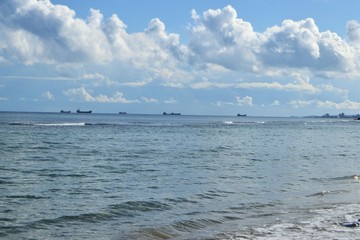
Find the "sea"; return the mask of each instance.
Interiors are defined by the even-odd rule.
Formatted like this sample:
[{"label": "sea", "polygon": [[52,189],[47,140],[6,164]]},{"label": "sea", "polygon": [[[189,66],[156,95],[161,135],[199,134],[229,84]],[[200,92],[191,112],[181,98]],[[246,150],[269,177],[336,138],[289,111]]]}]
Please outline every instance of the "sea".
[{"label": "sea", "polygon": [[310,118],[209,116],[118,114],[34,113],[0,112],[0,239],[155,239],[240,239],[360,239],[360,227],[345,227],[342,222],[357,222],[360,215],[360,121],[342,118]]}]

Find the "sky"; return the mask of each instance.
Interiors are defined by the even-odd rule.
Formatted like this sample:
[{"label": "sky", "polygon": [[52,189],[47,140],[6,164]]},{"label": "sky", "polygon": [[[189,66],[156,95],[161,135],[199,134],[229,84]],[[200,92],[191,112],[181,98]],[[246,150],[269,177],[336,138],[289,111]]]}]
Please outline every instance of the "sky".
[{"label": "sky", "polygon": [[57,112],[61,110],[91,110],[98,113],[116,113],[120,112],[154,114],[160,114],[165,111],[201,115],[235,115],[239,113],[254,116],[301,116],[345,113],[349,114],[360,114],[360,1],[356,0],[209,0],[205,1],[175,0],[75,0],[0,0],[0,111],[24,111]]}]

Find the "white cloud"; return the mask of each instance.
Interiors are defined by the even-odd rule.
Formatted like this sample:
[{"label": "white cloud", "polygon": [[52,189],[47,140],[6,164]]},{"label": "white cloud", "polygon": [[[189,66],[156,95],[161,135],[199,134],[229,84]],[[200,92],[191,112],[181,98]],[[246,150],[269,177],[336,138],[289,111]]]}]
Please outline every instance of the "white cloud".
[{"label": "white cloud", "polygon": [[235,103],[233,102],[222,101],[218,101],[214,103],[211,104],[218,107],[222,107],[226,105],[235,105]]},{"label": "white cloud", "polygon": [[347,37],[350,43],[353,43],[357,48],[357,50],[359,50],[360,44],[360,25],[357,21],[351,20],[353,21],[349,21],[347,25]]},{"label": "white cloud", "polygon": [[[95,87],[103,83],[109,87],[119,83],[123,86],[142,87],[159,80],[161,86],[177,88],[189,87],[195,89],[220,88],[273,89],[283,91],[294,91],[317,95],[323,91],[334,91],[346,95],[346,91],[339,88],[329,88],[327,84],[317,85],[313,84],[313,78],[353,78],[360,77],[360,24],[356,21],[350,21],[347,25],[347,37],[343,38],[331,31],[321,32],[312,18],[296,21],[288,19],[283,21],[279,26],[270,26],[263,32],[255,32],[251,23],[240,18],[234,8],[230,5],[220,9],[210,9],[200,14],[192,9],[191,15],[193,23],[189,28],[189,42],[181,43],[179,34],[166,32],[166,23],[157,18],[152,19],[143,32],[129,33],[126,24],[115,14],[106,19],[99,10],[90,9],[89,16],[85,19],[78,18],[73,10],[65,6],[52,4],[50,0],[7,0],[0,3],[0,66],[4,64],[14,64],[54,66],[55,72],[64,76],[66,72],[77,77],[62,77],[62,79],[86,80],[93,83]],[[135,101],[125,99],[119,91],[111,97],[105,95],[93,96],[84,89],[70,89],[68,94],[80,96],[86,101],[120,102]],[[235,81],[245,76],[260,77],[271,77],[253,81]],[[77,66],[71,69],[72,64]]]},{"label": "white cloud", "polygon": [[235,102],[223,101],[218,101],[214,103],[212,103],[212,105],[220,107],[227,105],[247,106],[252,106],[253,104],[253,98],[249,96],[246,96],[242,98],[238,96],[235,96],[236,100]]},{"label": "white cloud", "polygon": [[310,18],[296,22],[291,20],[286,20],[279,26],[270,27],[264,33],[257,33],[253,31],[251,24],[237,17],[237,13],[230,5],[222,9],[204,11],[203,17],[196,14],[195,23],[191,30],[191,41],[189,45],[200,61],[215,63],[232,70],[254,72],[265,71],[265,73],[270,73],[277,69],[288,69],[287,71],[299,69],[310,70],[310,73],[324,76],[335,73],[342,74],[347,77],[351,74],[359,76],[359,68],[356,64],[359,54],[355,54],[355,46],[350,43],[359,42],[359,24],[355,22],[348,23],[348,35],[352,42],[347,42],[335,33],[327,31],[325,32],[320,32],[313,19]]},{"label": "white cloud", "polygon": [[253,105],[253,101],[252,97],[247,96],[242,98],[238,96],[237,95],[236,100],[237,105],[241,106],[246,105],[251,106]]},{"label": "white cloud", "polygon": [[165,99],[164,103],[169,104],[174,104],[178,102],[173,98],[171,98],[166,100]]},{"label": "white cloud", "polygon": [[205,82],[199,82],[191,84],[191,88],[197,89],[218,88],[232,88],[255,89],[269,89],[276,90],[291,91],[295,91],[311,93],[319,93],[321,90],[317,87],[310,84],[310,82],[300,82],[288,83],[284,84],[277,82],[249,82],[231,83],[211,82],[207,81]]},{"label": "white cloud", "polygon": [[100,73],[87,73],[82,76],[81,79],[91,82],[94,86],[100,86],[104,85],[109,87],[119,85],[119,83],[110,79],[106,76]]},{"label": "white cloud", "polygon": [[121,84],[121,85],[133,87],[141,87],[146,85],[150,82],[146,81],[137,81],[135,82],[128,82]]},{"label": "white cloud", "polygon": [[271,104],[271,106],[279,106],[280,105],[280,101],[278,100],[274,100]]},{"label": "white cloud", "polygon": [[112,96],[110,97],[106,95],[102,94],[96,96],[92,96],[90,91],[87,90],[83,87],[79,88],[69,89],[64,92],[65,95],[70,97],[72,100],[76,100],[89,102],[108,103],[139,103],[139,101],[137,100],[130,100],[125,98],[121,92],[117,92]]},{"label": "white cloud", "polygon": [[157,103],[160,101],[154,98],[142,97],[142,100],[147,103]]},{"label": "white cloud", "polygon": [[168,82],[160,85],[162,86],[172,88],[185,88],[185,84],[177,82],[177,83],[172,82]]},{"label": "white cloud", "polygon": [[77,88],[69,89],[64,92],[65,95],[70,97],[70,98],[74,100],[76,99],[88,102],[92,102],[95,101],[95,98],[91,96],[91,94],[83,87],[79,88]]},{"label": "white cloud", "polygon": [[42,96],[47,99],[50,100],[54,100],[54,95],[49,91],[47,91],[43,93]]},{"label": "white cloud", "polygon": [[294,100],[288,103],[290,105],[294,108],[301,108],[309,106],[315,106],[318,108],[323,108],[338,109],[336,110],[343,109],[352,109],[350,110],[359,109],[360,107],[360,102],[356,102],[348,100],[344,100],[343,102],[323,101],[316,99],[314,100]]},{"label": "white cloud", "polygon": [[[115,14],[105,21],[99,10],[91,9],[89,17],[85,20],[77,18],[74,11],[63,5],[54,5],[48,0],[41,1],[27,0],[2,1],[0,8],[3,9],[0,19],[0,49],[5,53],[1,59],[30,65],[38,63],[50,64],[55,63],[85,63],[103,64],[112,62],[134,67],[146,69],[151,72],[156,70],[158,74],[165,79],[176,75],[177,69],[173,67],[179,64],[176,59],[184,59],[183,55],[186,51],[186,47],[180,45],[179,35],[165,33],[165,24],[158,19],[152,20],[145,32],[130,34],[126,32],[126,26]],[[165,72],[170,71],[174,74],[170,76]]]},{"label": "white cloud", "polygon": [[214,10],[211,9],[203,13],[203,15],[199,16],[193,11],[194,24],[191,29],[191,36],[189,46],[193,53],[193,59],[201,64],[208,63],[217,64],[234,71],[243,70],[252,71],[259,64],[256,58],[256,51],[259,45],[259,39],[257,35],[253,30],[251,24],[237,17],[237,11],[229,5],[221,10],[220,9]]}]

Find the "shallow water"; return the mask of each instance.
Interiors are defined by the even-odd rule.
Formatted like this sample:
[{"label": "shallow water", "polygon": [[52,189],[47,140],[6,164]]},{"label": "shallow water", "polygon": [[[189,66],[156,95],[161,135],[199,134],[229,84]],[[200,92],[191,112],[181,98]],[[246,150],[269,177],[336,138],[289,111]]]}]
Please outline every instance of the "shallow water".
[{"label": "shallow water", "polygon": [[360,123],[351,119],[226,117],[194,116],[30,113],[0,113],[0,237],[10,239],[204,239],[353,239],[359,236],[360,229],[343,227],[339,223],[345,221],[354,221],[360,218],[359,204],[360,182],[353,176],[359,173],[358,161],[360,140],[358,136]]}]

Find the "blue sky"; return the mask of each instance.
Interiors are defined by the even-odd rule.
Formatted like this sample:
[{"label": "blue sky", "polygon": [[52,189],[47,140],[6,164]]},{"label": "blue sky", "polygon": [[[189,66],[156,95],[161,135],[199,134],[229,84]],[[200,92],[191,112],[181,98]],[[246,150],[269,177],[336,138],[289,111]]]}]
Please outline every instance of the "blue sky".
[{"label": "blue sky", "polygon": [[0,111],[50,111],[90,109],[95,112],[114,113],[121,111],[132,113],[146,113],[179,112],[186,114],[234,115],[238,113],[259,116],[296,116],[346,113],[355,115],[360,112],[360,0],[315,0],[289,1],[281,0],[193,1],[141,0],[123,1],[107,0],[2,0],[0,4]]}]

